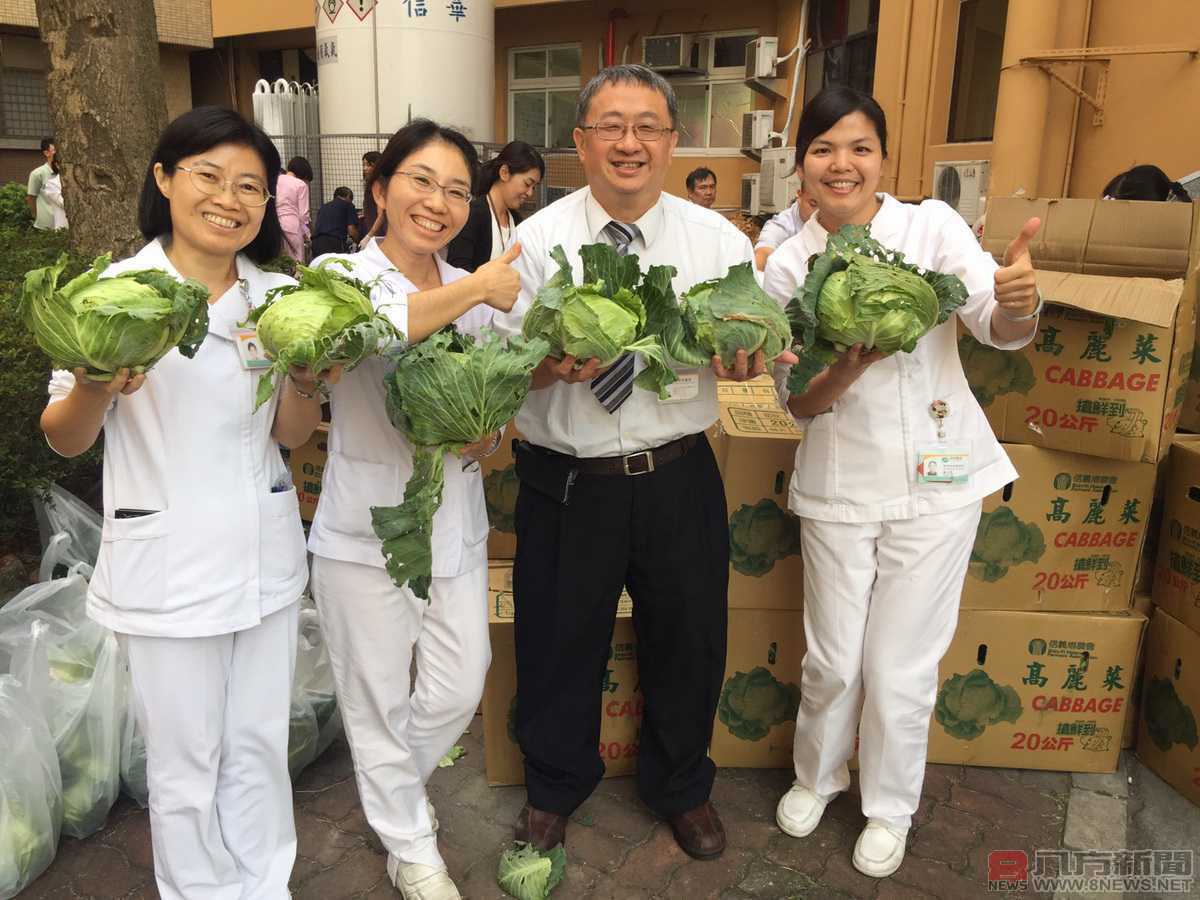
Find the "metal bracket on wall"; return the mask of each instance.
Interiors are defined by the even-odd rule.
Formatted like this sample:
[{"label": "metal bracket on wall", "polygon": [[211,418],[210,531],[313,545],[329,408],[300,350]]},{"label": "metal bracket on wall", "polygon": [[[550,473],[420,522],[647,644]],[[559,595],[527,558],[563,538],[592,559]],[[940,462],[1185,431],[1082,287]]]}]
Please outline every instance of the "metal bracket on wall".
[{"label": "metal bracket on wall", "polygon": [[[1148,45],[1140,47],[1097,47],[1049,50],[1036,53],[1020,58],[1020,66],[1036,66],[1091,106],[1094,110],[1092,121],[1093,126],[1104,125],[1104,110],[1110,65],[1113,57],[1122,56],[1187,53],[1194,62],[1200,55],[1200,47],[1192,45]],[[1079,83],[1073,83],[1055,71],[1054,66],[1084,64],[1099,64],[1099,71],[1093,95],[1083,89],[1082,74]]]}]

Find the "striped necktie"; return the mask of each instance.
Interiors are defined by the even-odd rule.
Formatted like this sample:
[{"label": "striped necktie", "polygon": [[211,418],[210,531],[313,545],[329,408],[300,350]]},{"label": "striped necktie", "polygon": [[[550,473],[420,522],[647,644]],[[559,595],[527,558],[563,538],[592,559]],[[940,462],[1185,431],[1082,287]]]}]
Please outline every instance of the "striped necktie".
[{"label": "striped necktie", "polygon": [[[633,390],[635,354],[627,353],[620,357],[609,370],[591,381],[592,392],[608,413],[613,414],[628,398]],[[613,220],[604,227],[603,231],[609,237],[620,256],[627,255],[631,242],[641,234],[636,225],[626,225]]]}]

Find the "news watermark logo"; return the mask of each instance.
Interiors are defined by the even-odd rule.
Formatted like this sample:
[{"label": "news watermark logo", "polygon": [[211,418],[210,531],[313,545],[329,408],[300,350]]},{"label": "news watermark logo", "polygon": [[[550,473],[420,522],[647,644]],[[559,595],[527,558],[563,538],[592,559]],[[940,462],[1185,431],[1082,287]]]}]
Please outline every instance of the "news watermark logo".
[{"label": "news watermark logo", "polygon": [[1025,850],[1000,850],[988,852],[988,890],[992,892],[1032,891],[1050,893],[1122,893],[1189,894],[1195,883],[1195,853],[1191,850],[1128,849],[1112,850],[1034,850],[1032,856]]}]

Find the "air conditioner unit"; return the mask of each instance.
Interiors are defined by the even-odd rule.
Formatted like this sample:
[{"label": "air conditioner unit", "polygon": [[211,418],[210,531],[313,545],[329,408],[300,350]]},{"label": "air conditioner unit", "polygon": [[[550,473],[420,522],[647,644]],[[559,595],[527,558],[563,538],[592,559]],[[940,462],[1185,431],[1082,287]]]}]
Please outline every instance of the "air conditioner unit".
[{"label": "air conditioner unit", "polygon": [[759,150],[768,146],[774,118],[773,110],[755,110],[750,112],[746,112],[742,114],[741,147],[745,150]]},{"label": "air conditioner unit", "polygon": [[776,59],[778,55],[778,38],[772,36],[758,37],[746,46],[745,78],[750,79],[776,77]]},{"label": "air conditioner unit", "polygon": [[697,38],[692,35],[680,33],[648,36],[643,38],[643,64],[650,69],[666,74],[707,72],[710,53],[709,38]]},{"label": "air conditioner unit", "polygon": [[988,188],[990,162],[986,160],[969,160],[965,161],[935,162],[934,167],[934,197],[952,207],[972,226],[983,212]]},{"label": "air conditioner unit", "polygon": [[759,215],[759,185],[760,177],[759,173],[741,175],[741,208],[744,213],[751,216]]},{"label": "air conditioner unit", "polygon": [[795,172],[795,147],[763,148],[762,153],[759,186],[759,213],[779,213],[792,203],[799,188],[799,179]]}]

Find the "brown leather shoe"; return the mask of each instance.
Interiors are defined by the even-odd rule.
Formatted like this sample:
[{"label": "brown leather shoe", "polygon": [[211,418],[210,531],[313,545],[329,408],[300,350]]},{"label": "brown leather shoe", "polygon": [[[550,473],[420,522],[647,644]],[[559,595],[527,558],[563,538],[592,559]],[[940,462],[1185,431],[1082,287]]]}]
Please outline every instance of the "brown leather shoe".
[{"label": "brown leather shoe", "polygon": [[568,819],[564,816],[550,812],[539,810],[526,804],[519,814],[514,830],[515,841],[528,843],[540,851],[548,851],[561,844],[565,844],[565,832]]},{"label": "brown leather shoe", "polygon": [[680,847],[690,856],[700,860],[710,860],[719,857],[726,847],[726,836],[720,817],[711,802],[707,802],[694,809],[670,818],[669,821],[675,838]]}]

